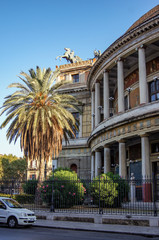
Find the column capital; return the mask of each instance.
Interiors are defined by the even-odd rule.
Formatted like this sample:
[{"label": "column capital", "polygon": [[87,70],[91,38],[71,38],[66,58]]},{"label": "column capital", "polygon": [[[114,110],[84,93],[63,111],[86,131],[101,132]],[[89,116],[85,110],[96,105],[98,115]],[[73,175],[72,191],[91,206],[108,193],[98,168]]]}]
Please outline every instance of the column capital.
[{"label": "column capital", "polygon": [[97,150],[96,148],[94,152],[101,152],[101,151],[98,147]]},{"label": "column capital", "polygon": [[141,138],[144,137],[149,137],[149,134],[147,133],[143,133],[139,135]]},{"label": "column capital", "polygon": [[116,63],[121,61],[124,62],[126,60],[122,57],[120,57],[116,59],[115,62]]},{"label": "column capital", "polygon": [[95,83],[96,84],[98,84],[99,83],[100,85],[100,80],[98,78]]},{"label": "column capital", "polygon": [[110,144],[106,144],[105,143],[104,148],[110,148]]},{"label": "column capital", "polygon": [[105,73],[109,73],[111,71],[108,69],[104,69],[103,74]]},{"label": "column capital", "polygon": [[134,49],[137,51],[140,49],[146,49],[147,46],[143,44],[141,45],[140,45]]},{"label": "column capital", "polygon": [[119,139],[118,142],[121,143],[125,143],[127,141],[124,139]]}]

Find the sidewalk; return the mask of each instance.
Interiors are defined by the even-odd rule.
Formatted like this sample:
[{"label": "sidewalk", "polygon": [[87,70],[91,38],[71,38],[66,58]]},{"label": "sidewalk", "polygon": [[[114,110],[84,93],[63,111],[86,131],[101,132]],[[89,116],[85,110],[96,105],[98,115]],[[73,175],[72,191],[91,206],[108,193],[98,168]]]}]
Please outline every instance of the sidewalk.
[{"label": "sidewalk", "polygon": [[[54,213],[48,213],[48,215],[47,219],[37,219],[36,224],[35,222],[34,226],[41,227],[55,228],[62,229],[81,230],[88,231],[95,231],[113,233],[129,234],[146,236],[150,236],[159,237],[159,227],[157,226],[153,227],[147,226],[125,225],[115,224],[106,224],[100,223],[84,222],[77,222],[77,218],[75,221],[60,221],[60,217],[59,220],[54,220],[57,218],[57,214],[55,218]],[[144,221],[144,217],[139,217],[140,219]],[[90,220],[92,217],[92,215],[90,215]],[[108,216],[103,216],[106,217],[108,220]],[[61,217],[64,214],[60,214]],[[102,215],[102,218],[99,216],[101,220],[103,217]],[[88,219],[88,214],[87,216],[87,221]],[[121,216],[122,220],[123,216]],[[66,214],[65,217],[66,219]]]}]

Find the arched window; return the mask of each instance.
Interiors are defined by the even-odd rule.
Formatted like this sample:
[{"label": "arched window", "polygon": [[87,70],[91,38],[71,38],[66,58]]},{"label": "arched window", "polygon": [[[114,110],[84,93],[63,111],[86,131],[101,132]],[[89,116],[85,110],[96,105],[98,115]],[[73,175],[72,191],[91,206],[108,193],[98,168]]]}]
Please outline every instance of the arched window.
[{"label": "arched window", "polygon": [[70,167],[71,170],[77,173],[77,165],[76,164],[72,164]]}]

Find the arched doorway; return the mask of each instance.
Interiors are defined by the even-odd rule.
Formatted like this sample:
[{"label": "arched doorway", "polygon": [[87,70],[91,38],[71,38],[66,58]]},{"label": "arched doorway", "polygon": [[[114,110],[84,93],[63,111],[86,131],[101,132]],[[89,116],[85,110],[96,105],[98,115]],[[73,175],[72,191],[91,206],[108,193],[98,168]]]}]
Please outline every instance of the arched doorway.
[{"label": "arched doorway", "polygon": [[75,172],[77,173],[77,165],[75,164],[71,164],[70,169]]}]

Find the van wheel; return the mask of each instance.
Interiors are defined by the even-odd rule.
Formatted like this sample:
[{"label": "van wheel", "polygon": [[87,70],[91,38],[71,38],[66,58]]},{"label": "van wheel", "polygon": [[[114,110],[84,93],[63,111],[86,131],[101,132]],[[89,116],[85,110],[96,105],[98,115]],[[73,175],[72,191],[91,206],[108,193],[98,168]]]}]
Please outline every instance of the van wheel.
[{"label": "van wheel", "polygon": [[15,228],[17,225],[17,219],[14,217],[9,217],[8,221],[7,222],[9,228]]}]

